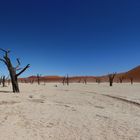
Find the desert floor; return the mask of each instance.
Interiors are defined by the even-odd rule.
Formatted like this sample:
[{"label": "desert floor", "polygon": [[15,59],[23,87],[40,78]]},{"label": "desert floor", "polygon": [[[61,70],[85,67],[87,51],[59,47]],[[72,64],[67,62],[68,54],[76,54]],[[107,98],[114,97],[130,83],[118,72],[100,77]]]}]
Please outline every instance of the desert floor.
[{"label": "desert floor", "polygon": [[77,84],[70,84],[70,86],[63,86],[62,84],[54,83],[42,85],[32,84],[20,84],[21,90],[21,94],[14,94],[11,92],[11,87],[0,88],[0,140],[140,140],[140,84],[135,84],[132,86],[129,84],[116,84],[115,83],[113,87],[109,87],[107,83],[101,84],[89,84],[85,85],[81,83]]}]

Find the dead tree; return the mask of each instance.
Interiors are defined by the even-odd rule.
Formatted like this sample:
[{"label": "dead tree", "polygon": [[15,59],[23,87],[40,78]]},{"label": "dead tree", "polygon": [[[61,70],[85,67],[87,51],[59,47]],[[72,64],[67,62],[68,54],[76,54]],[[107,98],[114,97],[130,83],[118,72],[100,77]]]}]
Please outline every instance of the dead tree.
[{"label": "dead tree", "polygon": [[116,73],[112,73],[114,74],[110,74],[108,75],[110,86],[113,86],[114,79],[116,75]]},{"label": "dead tree", "polygon": [[65,84],[66,77],[63,77],[62,82],[64,86]]},{"label": "dead tree", "polygon": [[40,84],[40,79],[41,75],[37,74],[37,82],[39,86]]},{"label": "dead tree", "polygon": [[81,77],[78,82],[79,83],[81,83]]},{"label": "dead tree", "polygon": [[120,83],[124,82],[123,81],[122,77],[119,77],[119,78]]},{"label": "dead tree", "polygon": [[96,83],[100,84],[101,82],[101,81],[100,77],[96,77],[95,80],[96,78]]},{"label": "dead tree", "polygon": [[123,83],[124,78],[125,80],[124,76],[120,76],[119,79],[120,83]]},{"label": "dead tree", "polygon": [[2,83],[2,79],[3,77],[1,75],[0,80],[0,86]]},{"label": "dead tree", "polygon": [[133,77],[130,77],[131,85],[133,85]]},{"label": "dead tree", "polygon": [[5,82],[6,80],[4,75],[2,78],[2,86],[5,87]]},{"label": "dead tree", "polygon": [[66,81],[67,86],[69,86],[69,76],[67,74]]},{"label": "dead tree", "polygon": [[84,80],[84,84],[87,84],[87,77],[85,77]]},{"label": "dead tree", "polygon": [[[13,92],[15,93],[19,93],[20,92],[18,82],[18,78],[25,70],[26,72],[26,68],[27,69],[31,66],[29,64],[25,67],[21,69],[22,68],[19,68],[21,64],[18,58],[17,61],[17,65],[15,68],[13,65],[10,58],[9,59],[9,55],[10,51],[8,50],[9,51],[2,49],[0,49],[0,50],[4,52],[4,54],[3,58],[0,59],[0,61],[4,62],[7,67],[7,68],[9,72],[12,84]],[[19,71],[18,73],[16,72]]]}]

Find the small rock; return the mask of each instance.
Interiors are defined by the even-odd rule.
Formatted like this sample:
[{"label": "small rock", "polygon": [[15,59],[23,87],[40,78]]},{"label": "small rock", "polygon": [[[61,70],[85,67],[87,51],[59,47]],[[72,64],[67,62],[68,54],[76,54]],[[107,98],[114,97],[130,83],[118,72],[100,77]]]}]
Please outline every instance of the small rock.
[{"label": "small rock", "polygon": [[32,94],[31,96],[30,94],[29,98],[33,98]]}]

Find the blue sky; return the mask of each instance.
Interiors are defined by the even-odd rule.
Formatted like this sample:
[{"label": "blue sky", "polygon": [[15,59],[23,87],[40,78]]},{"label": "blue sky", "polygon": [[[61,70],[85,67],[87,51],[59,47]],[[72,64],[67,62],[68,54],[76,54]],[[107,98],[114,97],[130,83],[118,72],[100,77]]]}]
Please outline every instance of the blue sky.
[{"label": "blue sky", "polygon": [[[15,58],[19,57],[21,59],[23,66],[30,62],[31,68],[23,74],[23,76],[32,75],[39,73],[43,75],[64,75],[68,73],[70,75],[101,75],[113,72],[119,72],[126,71],[140,64],[140,2],[137,0],[75,0],[26,0],[20,0],[6,0],[0,2],[0,47],[7,49],[11,48],[11,55],[14,65],[15,63]],[[6,74],[7,70],[1,62],[0,67],[0,74]]]}]

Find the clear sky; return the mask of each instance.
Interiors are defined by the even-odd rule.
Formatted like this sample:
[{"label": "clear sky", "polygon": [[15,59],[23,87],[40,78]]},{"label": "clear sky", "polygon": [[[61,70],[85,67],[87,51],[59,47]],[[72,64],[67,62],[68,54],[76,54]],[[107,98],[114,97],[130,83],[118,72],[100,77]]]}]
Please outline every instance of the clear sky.
[{"label": "clear sky", "polygon": [[[27,63],[31,63],[31,68],[22,76],[33,75],[39,73],[45,75],[64,75],[68,73],[70,75],[102,75],[111,72],[119,72],[126,71],[140,64],[140,0],[67,0],[4,0],[0,2],[0,47],[7,49],[11,49],[11,54],[14,64],[15,62],[14,58],[20,57],[24,67]],[[3,64],[0,64],[0,74],[5,74],[6,70]]]}]

